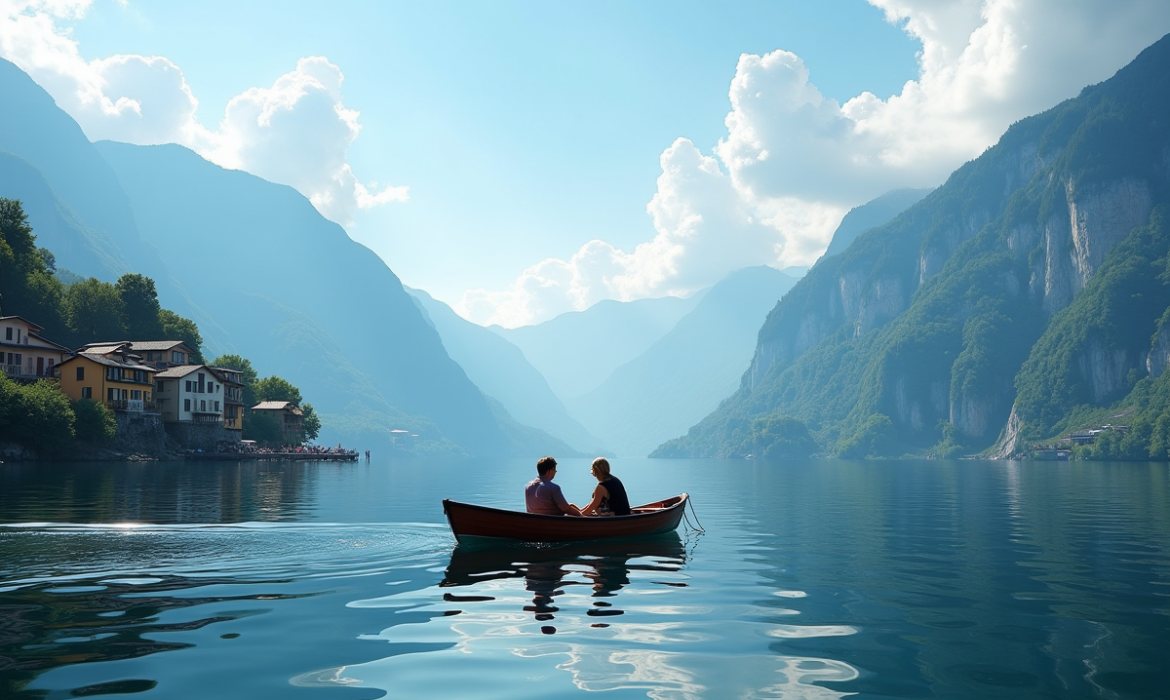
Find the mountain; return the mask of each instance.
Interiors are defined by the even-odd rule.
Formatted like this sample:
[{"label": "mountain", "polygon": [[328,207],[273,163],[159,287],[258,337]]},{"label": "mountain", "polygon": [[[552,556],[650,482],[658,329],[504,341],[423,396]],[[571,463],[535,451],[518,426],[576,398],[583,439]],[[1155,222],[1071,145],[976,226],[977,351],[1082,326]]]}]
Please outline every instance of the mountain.
[{"label": "mountain", "polygon": [[448,353],[464,370],[475,385],[490,397],[497,400],[520,423],[538,428],[562,440],[577,451],[588,454],[601,451],[602,442],[571,417],[563,404],[552,391],[544,378],[527,360],[519,348],[490,330],[470,322],[457,315],[450,307],[421,290],[407,289],[439,334]]},{"label": "mountain", "polygon": [[824,253],[825,257],[835,255],[845,250],[862,233],[885,224],[914,204],[922,200],[933,189],[910,189],[906,188],[889,192],[867,203],[854,208],[845,215],[835,232],[830,244]]},{"label": "mountain", "polygon": [[570,411],[619,455],[644,456],[663,441],[683,431],[711,411],[736,388],[740,376],[751,360],[758,331],[768,312],[797,280],[771,267],[759,266],[736,271],[712,287],[686,316],[642,354],[618,368],[597,388],[581,397],[569,401]]},{"label": "mountain", "polygon": [[[5,108],[0,110],[0,149],[25,162],[22,166],[9,156],[0,171],[0,182],[10,186],[11,198],[21,198],[38,235],[38,245],[53,250],[59,264],[74,272],[111,281],[129,270],[153,275],[164,288],[168,283],[161,260],[139,236],[130,203],[116,176],[73,119],[58,108],[50,96],[26,74],[10,62],[0,59],[0,94],[4,95]],[[51,191],[30,192],[28,187],[39,187],[39,183],[47,184]]]},{"label": "mountain", "polygon": [[277,374],[298,385],[323,419],[322,440],[387,438],[389,429],[400,428],[419,434],[418,451],[528,456],[569,448],[540,430],[517,423],[500,405],[484,396],[446,352],[439,337],[387,266],[375,254],[351,240],[340,227],[326,220],[296,191],[241,172],[221,169],[180,146],[137,146],[106,142],[92,145],[77,126],[39,86],[10,63],[0,60],[0,90],[6,105],[0,112],[0,195],[21,198],[39,243],[54,252],[59,266],[110,281],[129,270],[154,277],[162,305],[198,322],[208,356],[231,351],[249,357],[262,375]]},{"label": "mountain", "polygon": [[684,435],[659,447],[656,456],[743,455],[758,450],[770,420],[795,417],[814,433],[822,451],[843,456],[926,454],[949,455],[987,450],[998,457],[1016,454],[1088,422],[1133,414],[1146,422],[1145,437],[1125,438],[1153,454],[1157,421],[1170,433],[1170,417],[1160,407],[1170,404],[1170,381],[1166,381],[1163,319],[1168,317],[1166,207],[1170,197],[1170,36],[1147,49],[1112,78],[1049,110],[1014,124],[994,147],[956,171],[945,184],[889,223],[860,234],[842,253],[822,258],[767,316],[751,364],[736,393]]},{"label": "mountain", "polygon": [[698,303],[702,296],[702,292],[687,298],[666,297],[625,302],[603,300],[583,311],[564,313],[544,323],[513,329],[492,326],[491,330],[520,348],[529,362],[545,377],[550,387],[562,401],[580,396],[599,386],[616,368],[643,353],[669,330]]}]

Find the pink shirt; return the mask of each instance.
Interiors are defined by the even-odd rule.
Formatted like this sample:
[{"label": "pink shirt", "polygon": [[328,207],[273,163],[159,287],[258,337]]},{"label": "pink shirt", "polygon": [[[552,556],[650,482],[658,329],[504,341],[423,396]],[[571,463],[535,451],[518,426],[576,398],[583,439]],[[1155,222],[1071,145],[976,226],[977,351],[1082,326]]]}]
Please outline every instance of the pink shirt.
[{"label": "pink shirt", "polygon": [[567,506],[567,502],[559,486],[551,481],[538,477],[525,486],[526,511],[530,513],[552,515],[563,515],[564,513],[558,504]]}]

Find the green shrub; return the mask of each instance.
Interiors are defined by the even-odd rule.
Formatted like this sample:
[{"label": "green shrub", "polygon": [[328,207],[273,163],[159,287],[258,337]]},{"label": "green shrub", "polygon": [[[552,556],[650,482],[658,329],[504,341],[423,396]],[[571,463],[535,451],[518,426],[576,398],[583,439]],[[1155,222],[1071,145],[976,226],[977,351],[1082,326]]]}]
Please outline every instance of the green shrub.
[{"label": "green shrub", "polygon": [[111,439],[116,435],[117,425],[114,413],[103,404],[90,400],[83,399],[73,403],[72,407],[75,415],[75,430],[77,439],[93,441],[105,441]]}]

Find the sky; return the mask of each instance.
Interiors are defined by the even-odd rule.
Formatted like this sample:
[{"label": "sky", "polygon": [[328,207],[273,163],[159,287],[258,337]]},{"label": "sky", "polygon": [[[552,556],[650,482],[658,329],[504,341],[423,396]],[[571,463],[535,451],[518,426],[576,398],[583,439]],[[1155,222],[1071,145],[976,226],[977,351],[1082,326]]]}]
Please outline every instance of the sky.
[{"label": "sky", "polygon": [[600,301],[689,294],[746,265],[810,265],[823,250],[848,209],[896,188],[937,186],[957,167],[992,145],[1011,123],[1074,96],[1085,86],[1105,79],[1170,30],[1170,3],[1159,0],[845,0],[746,2],[227,2],[174,3],[162,0],[0,0],[0,54],[31,74],[94,140],[183,144],[216,163],[295,187],[356,240],[377,252],[407,285],[426,290],[477,323],[518,327]]}]

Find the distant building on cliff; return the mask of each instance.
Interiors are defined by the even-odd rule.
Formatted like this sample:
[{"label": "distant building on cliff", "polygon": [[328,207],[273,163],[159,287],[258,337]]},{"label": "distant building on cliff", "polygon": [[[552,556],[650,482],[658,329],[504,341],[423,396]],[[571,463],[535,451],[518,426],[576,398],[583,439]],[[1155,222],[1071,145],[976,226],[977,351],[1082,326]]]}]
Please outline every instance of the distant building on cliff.
[{"label": "distant building on cliff", "polygon": [[41,336],[42,328],[22,317],[15,316],[0,316],[0,365],[7,376],[18,381],[32,381],[55,376],[54,368],[72,355],[70,350]]},{"label": "distant building on cliff", "polygon": [[72,400],[88,399],[104,403],[109,408],[116,411],[141,412],[156,412],[156,407],[153,400],[155,368],[143,363],[140,356],[129,351],[129,343],[120,343],[83,349],[74,356],[66,359],[56,366],[61,391]]},{"label": "distant building on cliff", "polygon": [[167,340],[139,341],[109,341],[88,344],[79,348],[78,352],[102,351],[107,348],[125,345],[129,351],[138,355],[142,358],[142,362],[159,370],[164,370],[171,367],[194,364],[195,351],[182,340]]},{"label": "distant building on cliff", "polygon": [[282,426],[283,440],[285,444],[299,444],[304,440],[303,423],[303,412],[293,402],[283,401],[264,401],[251,408],[252,414],[270,415],[276,418]]},{"label": "distant building on cliff", "polygon": [[156,400],[164,421],[216,424],[223,422],[224,384],[220,376],[212,369],[204,365],[184,365],[169,368],[158,372],[155,376]]},{"label": "distant building on cliff", "polygon": [[244,383],[242,371],[229,368],[214,367],[210,368],[222,378],[224,385],[224,408],[223,415],[224,427],[230,430],[241,431],[244,405]]}]

